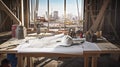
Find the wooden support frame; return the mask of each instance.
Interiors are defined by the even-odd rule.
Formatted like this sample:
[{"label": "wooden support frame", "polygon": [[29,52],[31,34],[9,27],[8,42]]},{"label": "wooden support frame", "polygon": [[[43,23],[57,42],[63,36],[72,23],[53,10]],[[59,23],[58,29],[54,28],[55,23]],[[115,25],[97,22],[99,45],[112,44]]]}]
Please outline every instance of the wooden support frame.
[{"label": "wooden support frame", "polygon": [[21,17],[20,15],[21,25],[24,26],[24,15],[23,4],[23,0],[20,0],[21,9],[20,7],[21,11],[21,15],[20,13]]},{"label": "wooden support frame", "polygon": [[66,0],[64,0],[64,30],[66,27],[66,23],[65,25],[66,19]]},{"label": "wooden support frame", "polygon": [[90,6],[90,13],[93,25],[95,21],[95,20],[93,16],[94,16],[93,13],[92,6]]},{"label": "wooden support frame", "polygon": [[85,11],[84,9],[85,13],[85,22],[83,23],[84,27],[83,25],[84,31],[84,32],[88,31],[88,19],[87,21],[88,17],[88,5],[87,4],[88,0],[85,0]]},{"label": "wooden support frame", "polygon": [[100,23],[100,21],[102,18],[108,5],[110,1],[111,0],[105,0],[100,10],[99,14],[98,14],[96,19],[94,23],[89,30],[90,31],[96,32]]},{"label": "wooden support frame", "polygon": [[10,16],[11,19],[14,19],[12,20],[16,22],[20,25],[21,25],[21,21],[17,18],[11,10],[6,6],[2,0],[0,0],[0,8],[1,8],[5,11],[8,16]]},{"label": "wooden support frame", "polygon": [[25,4],[24,5],[25,7],[23,8],[26,8],[24,12],[24,17],[25,21],[24,19],[25,25],[25,27],[28,28],[29,26],[29,0],[24,0]]},{"label": "wooden support frame", "polygon": [[47,8],[48,16],[48,32],[50,27],[49,26],[50,21],[49,10],[49,0],[47,0],[47,6],[48,10]]},{"label": "wooden support frame", "polygon": [[8,16],[6,16],[3,22],[2,23],[1,25],[0,23],[0,29],[4,26],[5,22],[8,18]]}]

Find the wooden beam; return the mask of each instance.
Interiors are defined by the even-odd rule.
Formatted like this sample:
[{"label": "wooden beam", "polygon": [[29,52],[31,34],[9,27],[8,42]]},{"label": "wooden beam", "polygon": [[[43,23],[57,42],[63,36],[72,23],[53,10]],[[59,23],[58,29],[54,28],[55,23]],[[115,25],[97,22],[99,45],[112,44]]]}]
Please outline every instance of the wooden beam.
[{"label": "wooden beam", "polygon": [[94,23],[89,30],[89,31],[96,32],[98,29],[100,22],[100,21],[104,15],[106,9],[110,1],[111,0],[104,0],[103,6],[102,6],[98,15],[97,14],[97,18]]},{"label": "wooden beam", "polygon": [[79,10],[79,5],[78,0],[76,0],[77,7],[78,17],[78,24],[80,27],[80,19],[81,21],[80,17]]},{"label": "wooden beam", "polygon": [[21,24],[21,22],[14,14],[4,3],[2,0],[0,0],[0,7],[5,11],[8,16],[10,16],[11,19],[13,19],[13,21],[17,22],[20,26]]},{"label": "wooden beam", "polygon": [[21,15],[20,19],[23,27],[24,25],[24,16],[23,5],[23,0],[20,0],[21,9],[20,13],[21,12],[20,16]]},{"label": "wooden beam", "polygon": [[93,25],[95,21],[93,13],[92,6],[90,6],[90,13],[92,21]]},{"label": "wooden beam", "polygon": [[64,30],[66,26],[65,21],[66,23],[66,0],[64,0]]},{"label": "wooden beam", "polygon": [[84,31],[83,29],[84,32],[88,31],[88,3],[87,5],[88,1],[89,0],[85,0],[85,8],[84,6],[85,11],[84,9],[85,13],[84,12],[85,16],[85,22],[83,24]]},{"label": "wooden beam", "polygon": [[0,29],[2,29],[3,25],[4,27],[5,22],[8,18],[8,16],[6,16],[4,20],[0,25]]},{"label": "wooden beam", "polygon": [[111,21],[112,20],[108,18],[111,17],[110,12],[109,13],[108,17],[107,15],[108,23],[113,31],[114,34],[117,39],[120,40],[118,33],[116,32],[115,25],[114,27]]},{"label": "wooden beam", "polygon": [[29,0],[26,0],[24,1],[25,3],[24,7],[25,5],[24,9],[25,7],[24,15],[25,21],[24,19],[25,25],[25,27],[28,28],[29,26]]},{"label": "wooden beam", "polygon": [[105,17],[103,15],[101,22],[99,26],[98,31],[102,30],[103,25]]},{"label": "wooden beam", "polygon": [[47,8],[48,14],[48,32],[50,27],[49,26],[50,21],[49,10],[49,0],[47,0],[47,6],[48,10]]},{"label": "wooden beam", "polygon": [[2,32],[0,33],[0,37],[7,36],[7,35],[11,35],[12,32],[10,31],[6,31],[8,32]]}]

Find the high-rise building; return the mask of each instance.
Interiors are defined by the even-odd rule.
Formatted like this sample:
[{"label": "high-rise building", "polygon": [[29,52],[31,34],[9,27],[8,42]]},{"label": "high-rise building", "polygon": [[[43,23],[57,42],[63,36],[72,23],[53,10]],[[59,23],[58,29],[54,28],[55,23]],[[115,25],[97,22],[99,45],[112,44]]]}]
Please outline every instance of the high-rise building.
[{"label": "high-rise building", "polygon": [[55,20],[58,19],[58,11],[54,11],[53,17]]}]

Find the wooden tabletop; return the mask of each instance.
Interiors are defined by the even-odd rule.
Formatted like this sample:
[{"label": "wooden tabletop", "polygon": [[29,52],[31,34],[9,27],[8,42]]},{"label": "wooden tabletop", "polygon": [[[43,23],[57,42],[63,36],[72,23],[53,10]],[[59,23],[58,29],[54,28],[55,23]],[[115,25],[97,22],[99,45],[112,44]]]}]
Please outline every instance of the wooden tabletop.
[{"label": "wooden tabletop", "polygon": [[[21,39],[19,40],[15,38],[12,38],[9,40],[0,45],[0,53],[7,52],[7,53],[10,52],[18,52],[15,50],[11,50],[11,49],[16,47],[21,43],[33,38],[36,38],[34,37],[25,37],[25,39]],[[120,53],[120,48],[111,43],[104,39],[99,39],[101,40],[98,40],[97,44],[96,42],[97,45],[100,49],[100,51],[97,51],[97,52],[102,53]],[[96,51],[94,51],[92,52],[96,52]],[[90,52],[89,50],[88,52]]]}]

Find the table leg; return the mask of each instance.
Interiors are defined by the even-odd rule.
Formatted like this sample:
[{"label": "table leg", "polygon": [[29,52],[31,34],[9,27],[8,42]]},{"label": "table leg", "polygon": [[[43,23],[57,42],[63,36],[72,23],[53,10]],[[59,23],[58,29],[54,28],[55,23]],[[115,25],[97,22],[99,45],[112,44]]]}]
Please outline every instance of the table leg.
[{"label": "table leg", "polygon": [[86,56],[84,58],[84,67],[88,67],[89,65],[89,58],[90,57]]},{"label": "table leg", "polygon": [[1,58],[0,59],[1,61],[2,56],[1,52],[0,55]]},{"label": "table leg", "polygon": [[23,67],[24,66],[23,61],[24,63],[23,57],[20,53],[17,57],[18,57],[18,67]]},{"label": "table leg", "polygon": [[34,66],[32,61],[32,57],[27,57],[27,67],[33,67]]},{"label": "table leg", "polygon": [[97,67],[97,56],[92,56],[92,63],[91,67]]}]

